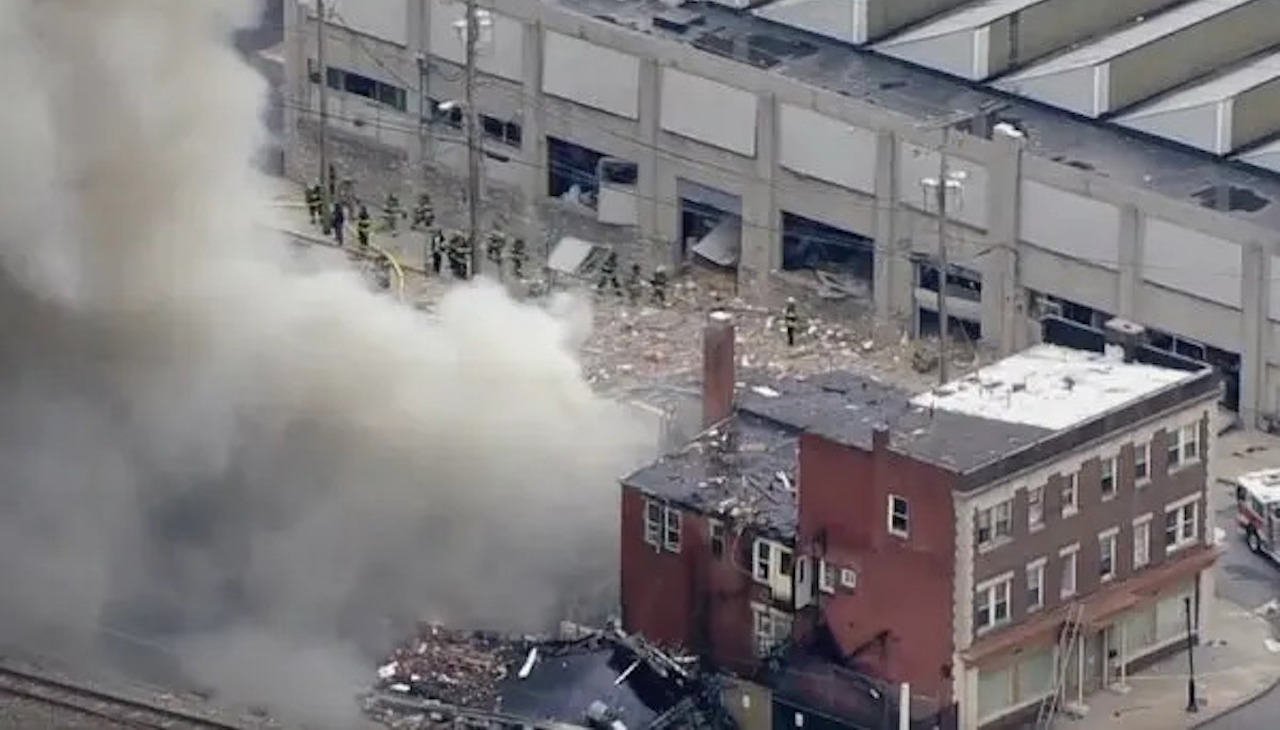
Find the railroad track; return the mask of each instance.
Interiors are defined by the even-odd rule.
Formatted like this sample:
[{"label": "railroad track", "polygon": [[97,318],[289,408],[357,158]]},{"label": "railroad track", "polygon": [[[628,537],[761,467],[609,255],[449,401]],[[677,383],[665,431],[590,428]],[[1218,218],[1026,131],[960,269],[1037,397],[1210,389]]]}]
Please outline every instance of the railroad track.
[{"label": "railroad track", "polygon": [[110,693],[29,671],[0,666],[0,693],[63,709],[97,719],[140,730],[247,730],[249,726],[212,717]]}]

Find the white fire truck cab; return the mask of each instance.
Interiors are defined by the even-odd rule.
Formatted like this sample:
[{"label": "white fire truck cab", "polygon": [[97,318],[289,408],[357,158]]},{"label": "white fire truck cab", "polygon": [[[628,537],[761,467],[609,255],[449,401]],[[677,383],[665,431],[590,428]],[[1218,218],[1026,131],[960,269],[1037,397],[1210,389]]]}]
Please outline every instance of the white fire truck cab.
[{"label": "white fire truck cab", "polygon": [[1280,469],[1268,469],[1244,474],[1238,478],[1236,487],[1237,523],[1250,550],[1280,562]]}]

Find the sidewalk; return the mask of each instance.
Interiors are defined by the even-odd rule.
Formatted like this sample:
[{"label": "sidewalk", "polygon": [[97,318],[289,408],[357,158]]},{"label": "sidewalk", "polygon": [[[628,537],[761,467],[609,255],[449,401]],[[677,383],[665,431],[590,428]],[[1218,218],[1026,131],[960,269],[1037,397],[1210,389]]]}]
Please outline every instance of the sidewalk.
[{"label": "sidewalk", "polygon": [[1272,626],[1266,619],[1217,597],[1211,622],[1194,654],[1196,683],[1200,712],[1186,713],[1188,666],[1186,651],[1179,651],[1127,679],[1130,689],[1126,695],[1106,689],[1085,699],[1090,711],[1084,718],[1077,720],[1060,715],[1053,726],[1059,730],[1094,730],[1123,727],[1127,730],[1169,730],[1199,726],[1267,691],[1280,681],[1280,645],[1272,641]]}]

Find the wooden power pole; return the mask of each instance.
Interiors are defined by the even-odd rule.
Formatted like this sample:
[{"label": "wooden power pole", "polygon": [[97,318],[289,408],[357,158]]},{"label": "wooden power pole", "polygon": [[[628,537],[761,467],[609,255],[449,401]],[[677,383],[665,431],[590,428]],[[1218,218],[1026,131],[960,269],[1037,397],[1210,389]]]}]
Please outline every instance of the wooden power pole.
[{"label": "wooden power pole", "polygon": [[465,115],[468,175],[467,182],[468,222],[468,233],[471,244],[470,272],[474,275],[479,272],[482,259],[480,236],[480,209],[482,152],[479,125],[479,116],[475,101],[477,48],[481,29],[477,0],[467,0],[465,7],[466,17],[465,34],[465,107],[463,111]]},{"label": "wooden power pole", "polygon": [[331,202],[329,194],[328,168],[329,164],[327,144],[328,140],[328,84],[329,78],[326,53],[327,15],[325,0],[316,0],[318,26],[317,45],[317,63],[319,67],[319,130],[318,135],[319,157],[319,180],[324,211],[329,211]]}]

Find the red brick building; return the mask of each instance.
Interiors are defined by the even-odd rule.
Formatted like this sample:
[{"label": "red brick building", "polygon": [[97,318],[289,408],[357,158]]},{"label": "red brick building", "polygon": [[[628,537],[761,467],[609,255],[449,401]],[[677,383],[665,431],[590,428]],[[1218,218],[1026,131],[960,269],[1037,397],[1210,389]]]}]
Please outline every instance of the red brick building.
[{"label": "red brick building", "polygon": [[[624,627],[660,642],[686,647],[741,675],[767,673],[796,692],[822,695],[832,676],[813,669],[814,653],[824,662],[890,683],[909,682],[915,694],[958,705],[964,728],[1000,725],[1050,703],[1081,705],[1088,692],[1123,679],[1127,667],[1187,636],[1170,618],[1173,605],[1196,595],[1198,624],[1212,557],[1204,524],[1209,422],[1220,387],[1214,373],[1135,345],[1121,354],[1040,345],[945,387],[915,396],[854,373],[834,372],[803,380],[735,383],[732,325],[722,315],[706,330],[704,434],[685,448],[625,478],[622,491],[621,576]],[[1082,624],[1077,632],[1061,631],[1067,621]],[[1086,337],[1087,349],[1108,349]]]}]

